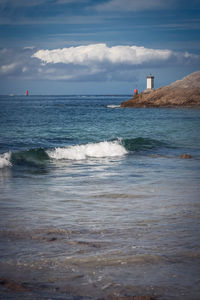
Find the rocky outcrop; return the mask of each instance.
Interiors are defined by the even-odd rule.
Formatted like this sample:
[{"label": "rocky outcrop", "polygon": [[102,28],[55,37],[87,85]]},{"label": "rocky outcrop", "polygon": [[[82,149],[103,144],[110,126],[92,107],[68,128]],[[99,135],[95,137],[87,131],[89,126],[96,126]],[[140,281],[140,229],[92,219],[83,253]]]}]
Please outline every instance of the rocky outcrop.
[{"label": "rocky outcrop", "polygon": [[179,80],[167,86],[159,88],[159,89],[148,92],[144,91],[135,96],[131,99],[121,103],[121,107],[200,107],[200,71],[191,74],[181,80]]}]

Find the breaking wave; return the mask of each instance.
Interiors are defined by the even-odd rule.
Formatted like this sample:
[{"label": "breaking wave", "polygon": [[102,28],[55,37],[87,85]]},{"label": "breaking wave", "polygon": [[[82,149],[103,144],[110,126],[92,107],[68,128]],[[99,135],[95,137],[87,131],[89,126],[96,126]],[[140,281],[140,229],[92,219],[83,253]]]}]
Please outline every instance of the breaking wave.
[{"label": "breaking wave", "polygon": [[118,105],[107,105],[107,108],[114,108],[112,109],[116,108],[120,108],[122,106]]},{"label": "breaking wave", "polygon": [[7,167],[10,167],[16,165],[23,165],[36,166],[40,166],[44,165],[47,160],[49,160],[49,157],[45,150],[41,148],[37,148],[39,149],[31,149],[22,151],[14,152],[8,152],[0,155],[0,169]]},{"label": "breaking wave", "polygon": [[62,147],[51,149],[46,150],[42,148],[30,149],[21,151],[13,152],[7,152],[0,155],[0,168],[9,167],[16,165],[43,166],[50,160],[83,160],[89,158],[121,157],[127,154],[132,152],[145,151],[163,146],[165,144],[156,140],[145,138],[138,137],[140,138],[128,139],[120,139],[112,141],[105,141],[96,143],[92,143],[77,145]]},{"label": "breaking wave", "polygon": [[112,142],[104,141],[106,142],[92,143],[91,143],[83,145],[72,146],[63,148],[56,148],[53,150],[47,151],[48,154],[50,158],[58,160],[61,159],[80,160],[85,159],[91,157],[95,158],[110,157],[122,156],[128,153],[124,146],[118,141],[114,141]]},{"label": "breaking wave", "polygon": [[8,153],[4,153],[0,155],[0,168],[8,167],[12,166],[12,164],[10,160],[11,154],[10,152],[6,152]]},{"label": "breaking wave", "polygon": [[37,149],[32,149],[16,152],[12,153],[11,158],[11,160],[12,164],[19,165],[26,165],[26,164],[34,166],[40,166],[44,165],[47,160],[49,160],[49,157],[45,150],[42,148],[35,148]]}]

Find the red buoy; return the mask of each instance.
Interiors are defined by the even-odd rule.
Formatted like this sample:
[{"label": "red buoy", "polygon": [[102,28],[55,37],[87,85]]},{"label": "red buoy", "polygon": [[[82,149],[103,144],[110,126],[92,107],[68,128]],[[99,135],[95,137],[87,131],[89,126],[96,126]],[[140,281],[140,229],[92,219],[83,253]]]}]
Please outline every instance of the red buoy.
[{"label": "red buoy", "polygon": [[139,94],[138,93],[138,89],[135,89],[134,92],[135,95]]}]

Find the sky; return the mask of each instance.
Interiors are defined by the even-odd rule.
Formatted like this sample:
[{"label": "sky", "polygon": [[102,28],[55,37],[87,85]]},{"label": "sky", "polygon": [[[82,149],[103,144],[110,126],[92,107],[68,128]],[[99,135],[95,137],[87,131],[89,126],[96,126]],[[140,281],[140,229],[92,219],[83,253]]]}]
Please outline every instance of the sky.
[{"label": "sky", "polygon": [[152,73],[155,77],[155,88],[168,84],[200,69],[200,0],[85,0],[0,0],[0,95],[24,95],[28,88],[30,95],[109,94],[119,95],[124,94],[132,94],[135,88],[142,92],[146,87],[146,76]]}]

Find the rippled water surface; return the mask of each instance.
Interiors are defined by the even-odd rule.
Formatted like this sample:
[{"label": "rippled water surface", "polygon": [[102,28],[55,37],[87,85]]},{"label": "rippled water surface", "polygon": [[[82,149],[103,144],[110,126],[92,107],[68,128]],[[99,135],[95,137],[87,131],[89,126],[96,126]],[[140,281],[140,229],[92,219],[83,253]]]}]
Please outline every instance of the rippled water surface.
[{"label": "rippled water surface", "polygon": [[[0,96],[0,299],[108,299],[119,296],[149,295],[159,299],[185,299],[198,300],[200,292],[200,249],[199,228],[200,206],[200,139],[199,135],[200,123],[200,109],[120,109],[119,104],[129,96],[54,96],[6,97]],[[180,156],[186,153],[190,154],[190,158],[184,159]]]}]

